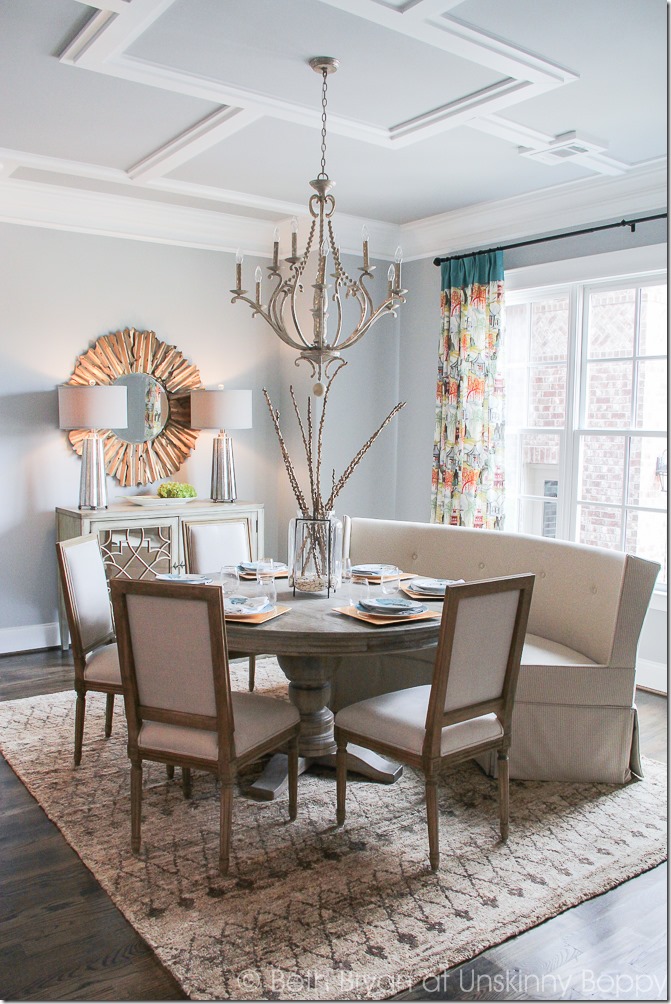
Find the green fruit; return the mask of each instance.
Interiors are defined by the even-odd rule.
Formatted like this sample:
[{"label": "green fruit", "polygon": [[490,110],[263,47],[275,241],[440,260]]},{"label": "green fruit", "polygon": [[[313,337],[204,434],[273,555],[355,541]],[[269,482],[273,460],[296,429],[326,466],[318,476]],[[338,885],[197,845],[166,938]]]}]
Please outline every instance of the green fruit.
[{"label": "green fruit", "polygon": [[187,483],[182,483],[170,481],[161,484],[158,489],[158,497],[163,498],[189,498],[196,497],[197,493],[195,488],[191,485]]}]

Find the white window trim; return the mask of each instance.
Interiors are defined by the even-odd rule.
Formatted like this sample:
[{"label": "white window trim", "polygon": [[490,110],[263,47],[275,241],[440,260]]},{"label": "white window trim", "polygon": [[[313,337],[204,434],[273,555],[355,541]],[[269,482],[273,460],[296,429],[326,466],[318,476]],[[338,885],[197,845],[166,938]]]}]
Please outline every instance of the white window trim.
[{"label": "white window trim", "polygon": [[[508,269],[505,273],[505,291],[511,302],[520,302],[527,292],[536,295],[549,294],[565,288],[570,284],[609,281],[639,280],[665,273],[667,269],[667,244],[658,244]],[[666,591],[656,589],[653,595],[654,609],[668,610],[668,595]],[[567,377],[569,382],[580,378],[578,353],[574,353],[575,367],[568,366]],[[567,483],[568,492],[562,493],[569,509],[569,499],[573,497],[574,483]],[[569,311],[582,311],[582,303],[574,303],[575,297],[571,296],[569,302]],[[582,318],[579,325],[571,324],[571,332],[581,330]],[[558,512],[558,521],[565,527],[565,513],[560,521]],[[572,452],[575,467],[577,460],[575,448]],[[572,471],[570,478],[577,478],[577,470]],[[575,395],[571,394],[570,400],[575,400]]]}]

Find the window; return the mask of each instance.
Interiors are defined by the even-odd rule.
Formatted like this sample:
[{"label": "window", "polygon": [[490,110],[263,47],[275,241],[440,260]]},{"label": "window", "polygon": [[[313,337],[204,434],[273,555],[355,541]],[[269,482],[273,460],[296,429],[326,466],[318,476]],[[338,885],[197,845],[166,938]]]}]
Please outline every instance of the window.
[{"label": "window", "polygon": [[506,297],[505,345],[506,421],[506,529],[566,539],[629,552],[657,561],[663,566],[656,586],[666,589],[667,496],[666,492],[667,378],[667,303],[665,277],[660,274],[635,280],[568,284],[560,287],[511,292]]}]

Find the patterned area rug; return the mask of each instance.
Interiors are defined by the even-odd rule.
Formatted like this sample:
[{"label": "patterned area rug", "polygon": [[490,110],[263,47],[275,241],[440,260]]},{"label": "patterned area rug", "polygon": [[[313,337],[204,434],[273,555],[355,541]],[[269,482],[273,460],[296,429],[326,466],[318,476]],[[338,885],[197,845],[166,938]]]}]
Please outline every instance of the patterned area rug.
[{"label": "patterned area rug", "polygon": [[[408,767],[397,785],[385,786],[353,778],[348,785],[348,817],[344,829],[335,829],[335,780],[331,771],[303,774],[299,780],[299,816],[289,824],[286,798],[262,804],[240,796],[235,800],[231,874],[225,879],[218,874],[218,796],[213,778],[196,772],[191,800],[183,800],[178,776],[169,782],[161,765],[146,765],[141,856],[133,857],[129,845],[129,771],[125,748],[125,723],[119,702],[111,740],[103,737],[104,696],[89,697],[81,768],[72,768],[74,693],[62,693],[0,704],[0,731],[3,755],[127,918],[193,999],[363,1000],[388,998],[661,862],[665,857],[666,774],[663,765],[647,760],[645,781],[624,786],[512,781],[509,843],[499,842],[496,785],[472,761],[446,775],[441,789],[441,871],[429,872],[422,782]],[[284,696],[287,683],[273,658],[257,660],[258,689]],[[246,689],[246,661],[231,664],[236,688]]]}]

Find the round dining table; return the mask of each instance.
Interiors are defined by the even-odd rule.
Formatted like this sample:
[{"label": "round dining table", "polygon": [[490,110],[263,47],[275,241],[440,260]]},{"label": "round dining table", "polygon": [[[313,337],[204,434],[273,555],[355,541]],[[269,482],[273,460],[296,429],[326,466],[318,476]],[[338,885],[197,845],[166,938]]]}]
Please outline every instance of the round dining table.
[{"label": "round dining table", "polygon": [[[226,617],[227,643],[230,649],[246,655],[274,654],[289,682],[288,696],[301,715],[299,742],[300,769],[305,770],[313,763],[335,767],[334,715],[329,706],[332,679],[339,672],[365,672],[365,659],[359,665],[355,657],[415,650],[435,646],[438,640],[442,602],[426,601],[426,607],[439,615],[429,619],[406,619],[401,622],[374,624],[337,612],[337,607],[349,606],[343,590],[317,594],[297,591],[277,580],[277,607],[289,607],[287,612],[261,623],[252,623]],[[379,782],[392,783],[402,774],[402,766],[393,763],[368,750],[349,744],[347,768]],[[286,786],[286,757],[279,754],[273,757],[249,792],[253,797],[270,800],[278,796]],[[352,586],[352,599],[356,600],[357,587],[365,595],[366,586]]]}]

